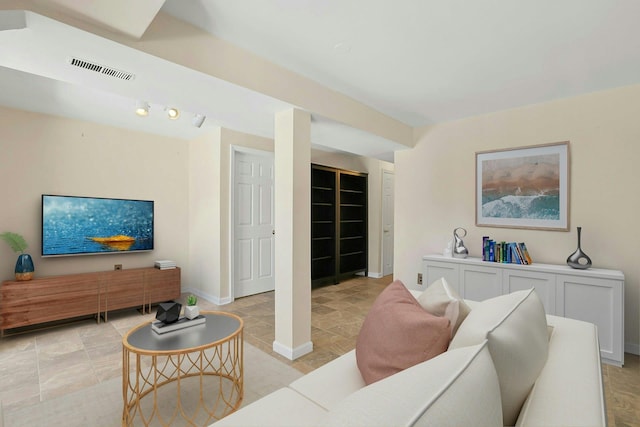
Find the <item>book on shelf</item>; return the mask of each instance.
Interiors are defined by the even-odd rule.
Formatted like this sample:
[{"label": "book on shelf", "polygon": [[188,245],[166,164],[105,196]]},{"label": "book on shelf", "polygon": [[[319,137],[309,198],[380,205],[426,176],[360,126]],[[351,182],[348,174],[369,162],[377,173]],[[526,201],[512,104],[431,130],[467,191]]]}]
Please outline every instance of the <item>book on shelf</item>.
[{"label": "book on shelf", "polygon": [[489,239],[489,236],[483,236],[482,253],[482,261],[487,261],[489,260],[489,256],[487,243]]},{"label": "book on shelf", "polygon": [[532,264],[532,260],[530,256],[526,246],[524,242],[520,243],[519,244],[519,245],[524,256],[527,262],[527,264]]},{"label": "book on shelf", "polygon": [[176,263],[174,261],[168,260],[159,260],[154,263],[155,268],[162,269],[160,270],[167,269],[173,269],[177,267]]},{"label": "book on shelf", "polygon": [[503,241],[497,242],[491,239],[487,236],[483,236],[483,241],[482,260],[489,262],[509,263],[527,265],[532,264],[533,262],[531,257],[524,242],[509,242]]}]

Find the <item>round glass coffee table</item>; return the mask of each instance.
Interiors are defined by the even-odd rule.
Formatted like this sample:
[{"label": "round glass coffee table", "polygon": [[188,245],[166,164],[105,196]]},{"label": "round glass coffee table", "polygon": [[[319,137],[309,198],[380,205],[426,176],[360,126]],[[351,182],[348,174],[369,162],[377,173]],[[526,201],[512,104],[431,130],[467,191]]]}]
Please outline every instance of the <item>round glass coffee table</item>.
[{"label": "round glass coffee table", "polygon": [[208,425],[238,409],[243,398],[243,322],[241,318],[231,313],[203,311],[204,323],[160,334],[152,330],[152,322],[147,322],[132,329],[123,338],[123,392],[124,406],[122,420],[122,426],[139,425],[170,425],[179,421],[188,425]]}]

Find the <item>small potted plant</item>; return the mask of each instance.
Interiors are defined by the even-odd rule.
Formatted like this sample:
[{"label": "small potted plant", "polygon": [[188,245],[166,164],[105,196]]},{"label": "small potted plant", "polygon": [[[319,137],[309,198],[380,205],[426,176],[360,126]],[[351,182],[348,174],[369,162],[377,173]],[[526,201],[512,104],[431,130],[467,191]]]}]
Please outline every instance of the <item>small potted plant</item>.
[{"label": "small potted plant", "polygon": [[187,305],[185,308],[185,317],[190,320],[194,319],[199,316],[199,309],[197,305],[197,296],[190,294],[187,298]]},{"label": "small potted plant", "polygon": [[15,276],[17,281],[23,281],[32,280],[34,273],[34,265],[31,256],[25,252],[28,246],[25,239],[20,234],[9,232],[3,232],[0,236],[11,248],[14,252],[19,253],[15,268]]}]

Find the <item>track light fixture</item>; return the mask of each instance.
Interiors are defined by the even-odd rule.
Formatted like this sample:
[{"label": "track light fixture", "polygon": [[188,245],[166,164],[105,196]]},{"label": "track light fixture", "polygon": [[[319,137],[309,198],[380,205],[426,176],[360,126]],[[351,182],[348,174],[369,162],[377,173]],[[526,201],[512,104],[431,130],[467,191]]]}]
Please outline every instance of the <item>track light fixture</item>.
[{"label": "track light fixture", "polygon": [[201,114],[195,114],[193,117],[192,121],[193,125],[199,128],[202,126],[206,118],[207,117]]},{"label": "track light fixture", "polygon": [[140,116],[144,117],[148,115],[149,114],[150,106],[148,102],[144,101],[138,101],[137,100],[136,105],[135,113]]},{"label": "track light fixture", "polygon": [[179,110],[177,108],[171,107],[167,107],[166,110],[168,118],[174,120],[178,118],[180,114]]},{"label": "track light fixture", "polygon": [[[151,107],[149,103],[150,102],[138,100],[135,105],[135,112],[138,116],[145,117],[149,115]],[[169,120],[175,120],[179,118],[180,114],[178,108],[168,106],[163,108]],[[202,114],[195,113],[191,119],[193,126],[200,128],[203,124],[206,118],[206,116]]]}]

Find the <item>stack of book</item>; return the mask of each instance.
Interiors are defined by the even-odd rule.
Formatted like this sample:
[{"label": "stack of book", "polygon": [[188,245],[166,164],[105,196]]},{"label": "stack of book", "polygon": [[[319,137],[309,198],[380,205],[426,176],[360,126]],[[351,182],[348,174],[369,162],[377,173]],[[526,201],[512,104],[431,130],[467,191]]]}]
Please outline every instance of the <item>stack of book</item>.
[{"label": "stack of book", "polygon": [[199,315],[199,316],[193,319],[188,319],[185,317],[180,317],[178,321],[170,324],[165,324],[160,321],[153,321],[151,325],[152,330],[158,334],[161,334],[178,330],[193,326],[199,325],[205,323],[206,319],[203,315]]},{"label": "stack of book", "polygon": [[168,269],[175,269],[177,264],[173,261],[167,260],[157,260],[159,261],[155,261],[155,268],[157,268],[161,270]]},{"label": "stack of book", "polygon": [[497,242],[491,239],[487,236],[483,236],[483,261],[492,262],[523,264],[525,265],[532,264],[532,260],[524,242],[517,243],[515,242],[504,242],[506,241]]}]

